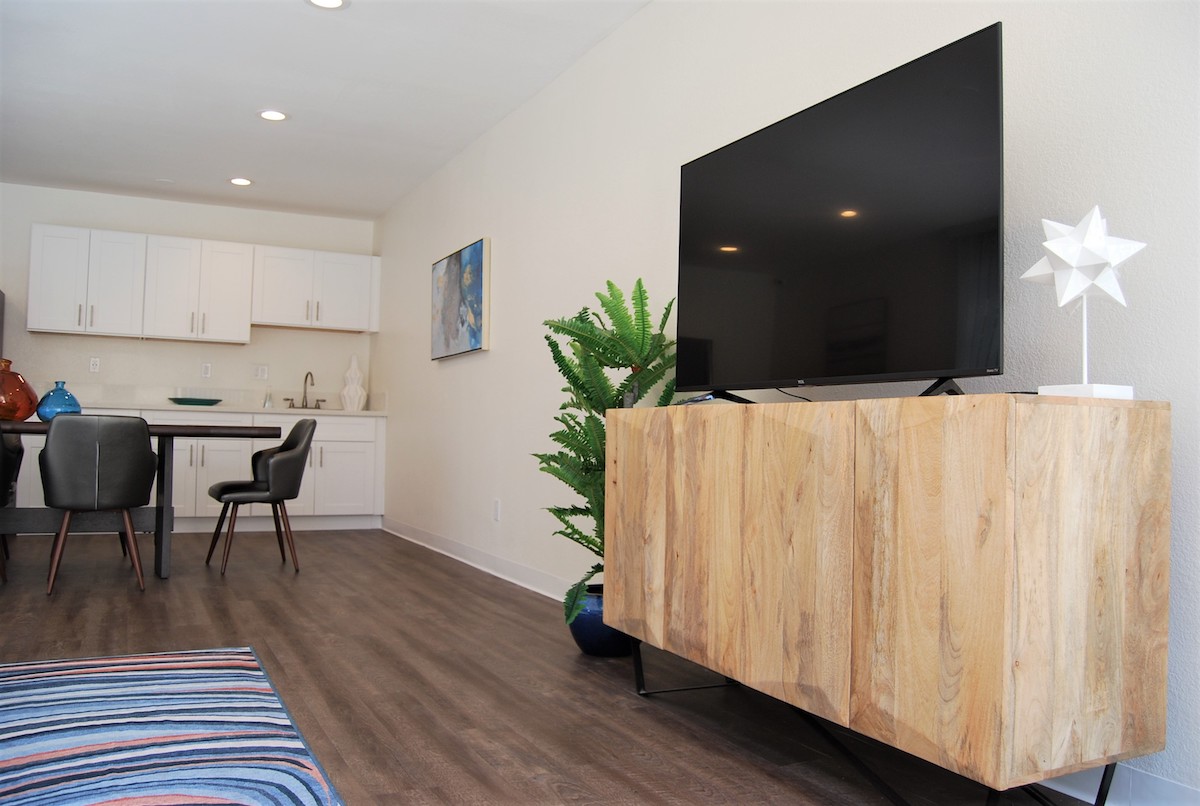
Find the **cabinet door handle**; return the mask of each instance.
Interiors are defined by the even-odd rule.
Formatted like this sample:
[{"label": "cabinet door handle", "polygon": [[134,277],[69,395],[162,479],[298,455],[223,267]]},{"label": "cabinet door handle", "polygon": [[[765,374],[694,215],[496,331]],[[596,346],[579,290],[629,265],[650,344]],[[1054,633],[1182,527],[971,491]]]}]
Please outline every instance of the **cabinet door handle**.
[{"label": "cabinet door handle", "polygon": [[77,326],[82,327],[83,323],[82,310],[82,305],[81,303],[77,305]]},{"label": "cabinet door handle", "polygon": [[323,447],[322,445],[319,449],[319,466],[323,468]]},{"label": "cabinet door handle", "polygon": [[194,467],[194,451],[195,445],[189,445],[189,467]]},{"label": "cabinet door handle", "polygon": [[201,314],[201,333],[202,335],[206,333],[206,313]]},{"label": "cabinet door handle", "polygon": [[306,301],[306,305],[305,318],[306,321],[310,319],[311,309],[311,301]]},{"label": "cabinet door handle", "polygon": [[89,327],[94,327],[94,304],[89,307]]},{"label": "cabinet door handle", "polygon": [[316,314],[315,319],[319,323],[321,318],[320,315],[320,303],[318,299],[315,304],[315,310]]},{"label": "cabinet door handle", "polygon": [[205,446],[201,444],[200,461],[200,466],[203,467],[205,466]]},{"label": "cabinet door handle", "polygon": [[195,333],[195,314],[194,310],[191,314],[189,329],[189,333]]}]

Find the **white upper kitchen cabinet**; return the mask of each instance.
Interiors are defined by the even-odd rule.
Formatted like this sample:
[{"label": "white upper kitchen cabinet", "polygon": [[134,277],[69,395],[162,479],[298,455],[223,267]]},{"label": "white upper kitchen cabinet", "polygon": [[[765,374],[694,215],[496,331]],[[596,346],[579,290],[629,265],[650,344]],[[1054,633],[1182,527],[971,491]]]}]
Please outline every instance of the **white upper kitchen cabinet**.
[{"label": "white upper kitchen cabinet", "polygon": [[110,335],[141,335],[146,256],[146,236],[141,234],[39,224],[34,224],[31,231],[31,255],[27,329]]},{"label": "white upper kitchen cabinet", "polygon": [[361,331],[372,329],[372,310],[378,275],[372,256],[325,252],[270,246],[255,246],[252,322],[256,324]]},{"label": "white upper kitchen cabinet", "polygon": [[246,343],[250,338],[250,314],[254,247],[249,244],[164,236],[148,236],[147,252],[144,335],[154,337]]}]

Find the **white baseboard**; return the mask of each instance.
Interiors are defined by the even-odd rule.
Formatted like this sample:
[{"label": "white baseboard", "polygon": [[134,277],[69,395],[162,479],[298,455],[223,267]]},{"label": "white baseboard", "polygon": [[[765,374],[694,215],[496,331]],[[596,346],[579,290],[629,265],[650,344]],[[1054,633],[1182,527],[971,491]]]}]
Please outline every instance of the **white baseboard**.
[{"label": "white baseboard", "polygon": [[[1180,783],[1165,779],[1123,764],[1117,764],[1107,802],[1107,806],[1197,806],[1200,802],[1200,791]],[[1089,803],[1094,802],[1102,773],[1102,767],[1041,782],[1042,786],[1070,795]]]},{"label": "white baseboard", "polygon": [[[360,515],[356,516],[290,516],[289,521],[293,531],[377,529],[382,528],[382,517],[377,515]],[[174,520],[173,532],[178,533],[206,532],[211,533],[215,528],[217,519],[213,517],[179,517]],[[239,530],[275,532],[272,515],[256,516],[238,515],[237,526]]]},{"label": "white baseboard", "polygon": [[561,601],[567,589],[574,583],[505,559],[412,526],[384,518],[382,529],[399,537],[455,559],[520,586],[553,599]]}]

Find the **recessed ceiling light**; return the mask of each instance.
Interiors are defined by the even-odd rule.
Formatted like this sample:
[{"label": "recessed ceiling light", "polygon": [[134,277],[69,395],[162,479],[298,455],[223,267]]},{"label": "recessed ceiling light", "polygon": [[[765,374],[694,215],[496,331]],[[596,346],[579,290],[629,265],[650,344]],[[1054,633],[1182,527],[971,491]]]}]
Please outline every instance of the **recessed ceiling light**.
[{"label": "recessed ceiling light", "polygon": [[845,209],[840,212],[839,215],[844,218],[853,218],[859,215],[858,211],[853,209]]},{"label": "recessed ceiling light", "polygon": [[738,252],[740,248],[736,246],[731,245],[719,246],[719,251],[729,253]]},{"label": "recessed ceiling light", "polygon": [[230,180],[230,183],[237,186],[248,186],[254,183],[250,180],[245,178],[239,177],[235,177]]},{"label": "recessed ceiling light", "polygon": [[344,7],[346,4],[346,0],[307,0],[313,5],[323,9],[338,9]]},{"label": "recessed ceiling light", "polygon": [[269,121],[281,121],[286,120],[288,116],[283,112],[271,109],[261,110],[259,114],[262,119]]}]

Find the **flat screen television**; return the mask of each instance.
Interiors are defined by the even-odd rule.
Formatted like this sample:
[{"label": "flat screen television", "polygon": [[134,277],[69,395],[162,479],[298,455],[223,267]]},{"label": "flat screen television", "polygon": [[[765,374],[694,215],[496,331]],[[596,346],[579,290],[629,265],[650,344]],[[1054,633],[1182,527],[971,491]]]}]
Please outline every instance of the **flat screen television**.
[{"label": "flat screen television", "polygon": [[1003,373],[1002,148],[1001,31],[999,22],[682,166],[677,314],[677,389],[718,391],[995,375]]}]

